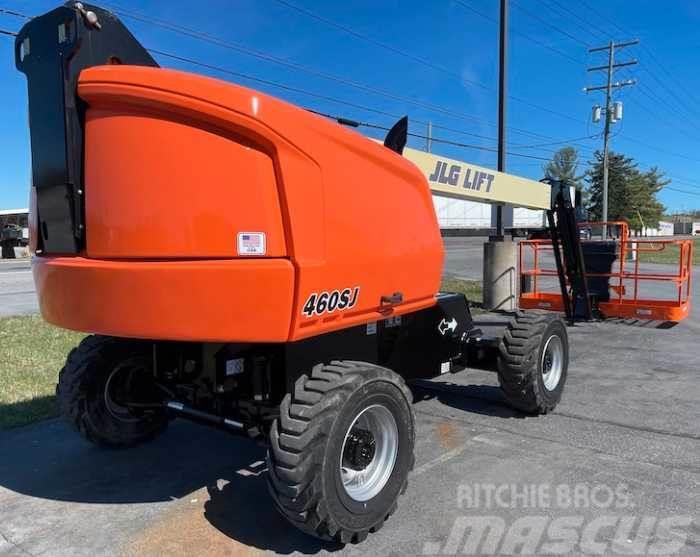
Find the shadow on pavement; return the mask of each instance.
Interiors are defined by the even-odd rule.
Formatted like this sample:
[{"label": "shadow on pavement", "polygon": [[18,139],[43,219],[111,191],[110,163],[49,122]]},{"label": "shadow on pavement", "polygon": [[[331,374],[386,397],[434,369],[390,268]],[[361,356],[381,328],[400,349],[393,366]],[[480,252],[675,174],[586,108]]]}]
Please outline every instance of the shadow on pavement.
[{"label": "shadow on pavement", "polygon": [[[0,432],[0,486],[10,491],[37,499],[93,504],[128,505],[154,503],[185,499],[191,494],[205,489],[208,497],[204,497],[203,518],[219,532],[245,546],[286,554],[297,552],[307,554],[341,549],[342,545],[323,542],[300,532],[279,515],[267,490],[265,473],[265,449],[247,440],[183,420],[175,420],[161,437],[148,444],[126,450],[102,449],[90,445],[60,420],[50,420],[27,427]],[[411,385],[416,401],[435,399],[458,410],[503,418],[521,418],[526,417],[506,406],[498,387],[487,385],[462,385],[450,383],[419,381]]]},{"label": "shadow on pavement", "polygon": [[434,382],[426,380],[419,380],[411,383],[411,389],[414,394],[415,401],[435,399],[445,405],[462,411],[508,419],[512,418],[521,419],[531,417],[508,406],[499,387],[488,385],[464,385],[445,382]]},{"label": "shadow on pavement", "polygon": [[151,443],[129,449],[102,449],[89,444],[60,420],[53,420],[29,427],[3,432],[0,436],[0,485],[15,492],[41,498],[63,501],[110,504],[159,502],[181,497],[210,483],[222,468],[239,468],[259,456],[260,449],[254,445],[231,437],[222,432],[208,430],[191,423],[175,421],[161,437]]},{"label": "shadow on pavement", "polygon": [[278,514],[266,487],[264,459],[266,450],[252,442],[185,421],[175,420],[163,435],[149,444],[124,450],[101,449],[88,444],[59,420],[50,420],[33,426],[0,432],[0,486],[17,493],[35,498],[80,503],[103,504],[126,504],[163,502],[181,498],[206,487],[210,499],[204,505],[204,517],[217,530],[243,544],[280,553],[332,551],[342,546],[323,542],[301,533]]},{"label": "shadow on pavement", "polygon": [[322,550],[331,552],[341,549],[343,545],[319,540],[305,534],[290,525],[275,509],[271,498],[268,494],[264,472],[258,472],[257,475],[242,477],[236,474],[230,481],[221,488],[214,486],[208,488],[209,500],[205,505],[205,517],[209,523],[225,535],[243,544],[278,553],[287,554],[297,551],[306,554],[315,554]]}]

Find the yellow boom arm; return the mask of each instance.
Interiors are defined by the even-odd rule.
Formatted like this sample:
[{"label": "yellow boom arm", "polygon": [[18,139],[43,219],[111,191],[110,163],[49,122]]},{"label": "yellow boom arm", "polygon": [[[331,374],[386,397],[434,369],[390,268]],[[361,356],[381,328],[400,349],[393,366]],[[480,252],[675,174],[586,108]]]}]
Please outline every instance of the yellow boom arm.
[{"label": "yellow boom arm", "polygon": [[548,184],[496,171],[461,161],[455,160],[410,148],[405,148],[402,155],[415,164],[425,175],[433,192],[438,195],[489,203],[506,203],[532,209],[551,209],[551,189]]}]

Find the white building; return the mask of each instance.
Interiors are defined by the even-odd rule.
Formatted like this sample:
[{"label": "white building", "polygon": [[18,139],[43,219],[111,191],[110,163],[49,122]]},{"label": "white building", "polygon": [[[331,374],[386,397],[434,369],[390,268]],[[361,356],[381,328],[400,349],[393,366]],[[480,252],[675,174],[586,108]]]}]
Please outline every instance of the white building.
[{"label": "white building", "polygon": [[[433,201],[441,230],[442,229],[462,229],[477,230],[482,229],[486,230],[491,228],[491,204],[446,197],[433,194]],[[545,216],[543,211],[517,207],[514,208],[513,223],[513,228],[539,228],[544,226]]]}]

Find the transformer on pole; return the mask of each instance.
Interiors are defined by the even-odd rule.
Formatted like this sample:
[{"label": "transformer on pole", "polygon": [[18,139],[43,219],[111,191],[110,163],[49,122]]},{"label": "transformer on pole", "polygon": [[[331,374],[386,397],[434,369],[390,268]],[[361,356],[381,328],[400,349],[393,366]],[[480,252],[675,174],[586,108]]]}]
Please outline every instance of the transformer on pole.
[{"label": "transformer on pole", "polygon": [[[613,90],[635,84],[636,80],[629,80],[613,82],[614,71],[618,68],[637,64],[637,60],[618,63],[614,62],[615,50],[638,44],[638,39],[617,44],[612,41],[606,46],[591,48],[588,52],[608,51],[608,60],[606,65],[590,67],[586,71],[596,71],[603,70],[607,71],[607,85],[588,87],[583,88],[585,92],[604,90],[606,94],[606,102],[604,112],[603,155],[603,193],[602,222],[608,222],[608,190],[609,156],[610,125],[622,119],[622,102],[612,103],[612,96]],[[592,114],[593,122],[599,122],[601,115],[602,107],[594,106]],[[603,237],[605,240],[607,233],[607,227],[603,226]]]}]

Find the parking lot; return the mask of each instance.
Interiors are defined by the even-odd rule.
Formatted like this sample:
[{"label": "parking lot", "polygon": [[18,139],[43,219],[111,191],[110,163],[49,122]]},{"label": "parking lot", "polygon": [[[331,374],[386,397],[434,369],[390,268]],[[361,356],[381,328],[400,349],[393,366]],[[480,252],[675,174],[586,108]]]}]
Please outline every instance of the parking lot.
[{"label": "parking lot", "polygon": [[[360,545],[336,546],[301,535],[277,514],[267,494],[264,475],[264,449],[234,437],[180,420],[152,444],[126,451],[101,451],[87,444],[57,419],[0,433],[0,555],[256,555],[270,552],[288,555],[439,555],[512,553],[607,554],[700,554],[700,389],[698,381],[700,319],[696,310],[685,322],[668,330],[611,322],[578,324],[570,329],[571,361],[564,399],[552,415],[528,418],[509,409],[501,398],[494,373],[472,369],[413,387],[417,424],[416,465],[397,511],[382,529]],[[0,263],[0,309],[6,313],[32,311],[37,307],[27,263]],[[481,279],[481,239],[448,239],[447,243],[446,275]],[[490,526],[479,537],[475,534],[482,525]]]},{"label": "parking lot", "polygon": [[30,266],[28,259],[0,259],[0,317],[37,312],[38,308]]}]

